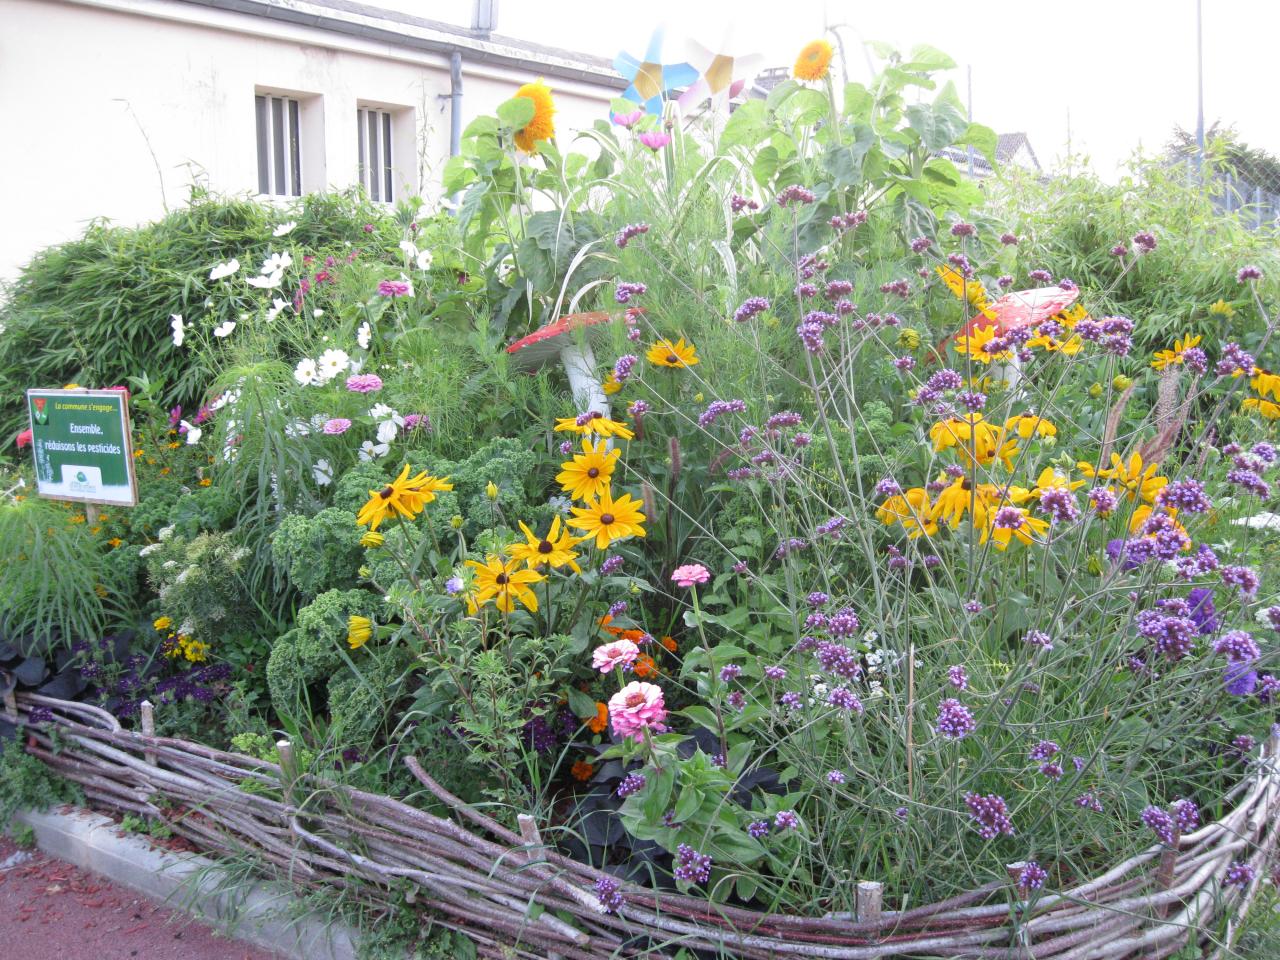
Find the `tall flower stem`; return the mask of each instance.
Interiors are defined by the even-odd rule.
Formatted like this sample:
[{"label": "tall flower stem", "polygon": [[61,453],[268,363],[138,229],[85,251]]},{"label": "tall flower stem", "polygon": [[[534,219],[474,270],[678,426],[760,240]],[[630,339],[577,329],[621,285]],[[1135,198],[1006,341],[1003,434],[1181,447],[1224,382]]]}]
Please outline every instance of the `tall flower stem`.
[{"label": "tall flower stem", "polygon": [[721,699],[720,685],[715,674],[715,666],[712,656],[711,648],[703,626],[698,596],[697,585],[691,585],[691,600],[695,615],[696,625],[703,649],[706,654],[709,673],[709,680],[712,692],[712,708],[716,718],[718,737],[722,756],[727,759],[728,754],[727,741]]}]

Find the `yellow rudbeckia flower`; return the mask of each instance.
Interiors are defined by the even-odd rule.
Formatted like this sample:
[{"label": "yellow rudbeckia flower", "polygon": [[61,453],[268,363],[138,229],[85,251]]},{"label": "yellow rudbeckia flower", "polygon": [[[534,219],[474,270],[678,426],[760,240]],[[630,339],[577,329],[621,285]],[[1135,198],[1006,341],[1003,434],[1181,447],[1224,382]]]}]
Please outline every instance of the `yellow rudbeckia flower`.
[{"label": "yellow rudbeckia flower", "polygon": [[538,611],[538,601],[530,585],[544,580],[545,576],[531,569],[521,569],[519,560],[513,558],[505,561],[500,556],[489,554],[483,563],[470,559],[465,563],[476,571],[473,591],[466,598],[470,613],[475,614],[481,606],[492,600],[497,608],[504,613],[512,613],[517,600],[532,612]]},{"label": "yellow rudbeckia flower", "polygon": [[1078,462],[1077,467],[1088,477],[1097,477],[1110,480],[1123,487],[1128,498],[1132,501],[1140,498],[1152,504],[1156,495],[1168,483],[1167,478],[1157,475],[1157,464],[1144,464],[1139,452],[1134,452],[1127,462],[1116,453],[1112,453],[1110,459],[1112,467],[1100,469],[1087,462]]},{"label": "yellow rudbeckia flower", "polygon": [[1174,365],[1181,365],[1184,361],[1184,355],[1186,351],[1198,345],[1203,338],[1199,335],[1193,336],[1189,334],[1176,340],[1173,349],[1167,349],[1156,352],[1150,365],[1158,371]]},{"label": "yellow rudbeckia flower", "polygon": [[371,639],[373,630],[372,619],[356,615],[350,615],[348,623],[348,633],[347,642],[352,650],[362,647]]},{"label": "yellow rudbeckia flower", "polygon": [[582,441],[583,454],[575,454],[571,460],[562,464],[562,469],[555,479],[574,500],[587,500],[598,497],[608,490],[617,461],[621,453],[620,449],[608,450],[606,442],[602,440],[596,445],[589,438]]},{"label": "yellow rudbeckia flower", "polygon": [[634,435],[633,431],[623,423],[613,420],[596,411],[582,417],[557,418],[554,432],[571,432],[584,435],[595,435],[607,438],[615,437],[628,440],[633,439]]},{"label": "yellow rudbeckia flower", "polygon": [[659,340],[647,350],[646,357],[653,365],[671,368],[685,368],[700,363],[694,345],[685,343],[685,339],[681,338],[674,343],[666,339]]},{"label": "yellow rudbeckia flower", "polygon": [[568,521],[569,525],[583,531],[583,540],[594,538],[598,549],[604,550],[614,541],[627,536],[645,536],[643,525],[646,519],[640,508],[642,503],[626,494],[615,500],[607,489],[599,498],[587,501],[586,506],[572,508],[573,517]]},{"label": "yellow rudbeckia flower", "polygon": [[546,538],[538,538],[523,521],[518,522],[521,530],[527,538],[525,543],[514,543],[507,550],[513,559],[524,561],[532,570],[544,565],[554,568],[567,566],[575,573],[581,574],[581,570],[576,561],[578,554],[571,549],[580,541],[566,529],[561,530],[561,518],[557,515],[553,520]]}]

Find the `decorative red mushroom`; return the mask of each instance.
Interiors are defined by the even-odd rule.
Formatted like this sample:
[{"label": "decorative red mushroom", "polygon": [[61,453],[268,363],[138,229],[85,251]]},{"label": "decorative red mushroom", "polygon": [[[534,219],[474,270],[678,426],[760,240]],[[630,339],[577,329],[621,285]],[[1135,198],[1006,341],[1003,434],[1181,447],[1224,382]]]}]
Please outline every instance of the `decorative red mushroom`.
[{"label": "decorative red mushroom", "polygon": [[587,336],[577,336],[575,331],[608,322],[614,318],[605,310],[566,315],[510,345],[507,350],[516,369],[531,372],[541,369],[558,358],[561,362],[568,378],[573,396],[580,412],[595,411],[609,417],[610,408],[596,369],[596,361]]},{"label": "decorative red mushroom", "polygon": [[1077,288],[1067,289],[1054,286],[1012,292],[1001,297],[976,316],[956,335],[956,339],[970,336],[980,327],[995,326],[996,336],[1003,336],[1020,327],[1034,327],[1063,311],[1075,301],[1079,293]]}]

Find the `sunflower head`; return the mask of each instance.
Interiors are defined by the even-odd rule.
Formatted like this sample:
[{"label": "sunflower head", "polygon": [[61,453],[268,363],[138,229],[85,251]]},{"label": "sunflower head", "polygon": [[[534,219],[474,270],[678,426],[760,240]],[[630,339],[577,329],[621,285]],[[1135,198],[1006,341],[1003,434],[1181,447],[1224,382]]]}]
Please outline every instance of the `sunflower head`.
[{"label": "sunflower head", "polygon": [[830,42],[820,39],[806,44],[800,52],[795,62],[793,73],[796,79],[804,81],[818,81],[823,79],[827,76],[834,51]]},{"label": "sunflower head", "polygon": [[555,132],[554,121],[555,105],[550,89],[540,77],[537,81],[524,84],[516,91],[515,96],[527,98],[534,103],[534,115],[527,124],[514,135],[517,148],[527,153],[535,153],[537,141],[553,139]]}]

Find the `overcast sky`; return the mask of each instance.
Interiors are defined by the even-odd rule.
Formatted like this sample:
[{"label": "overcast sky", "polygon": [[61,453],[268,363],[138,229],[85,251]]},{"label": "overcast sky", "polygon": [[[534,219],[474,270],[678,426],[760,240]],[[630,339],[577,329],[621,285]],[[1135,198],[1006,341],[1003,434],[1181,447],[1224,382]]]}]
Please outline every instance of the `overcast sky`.
[{"label": "overcast sky", "polygon": [[[642,56],[653,26],[666,23],[669,60],[680,60],[684,38],[692,37],[713,48],[766,54],[768,64],[791,64],[800,45],[821,34],[825,25],[843,25],[850,79],[866,79],[867,67],[857,50],[860,39],[887,41],[902,48],[924,42],[946,51],[961,66],[952,78],[965,96],[966,67],[971,67],[974,118],[1002,132],[1025,131],[1046,167],[1067,154],[1069,130],[1071,151],[1088,154],[1101,173],[1108,174],[1139,145],[1154,152],[1164,145],[1176,123],[1193,131],[1196,119],[1195,0],[1074,0],[1070,4],[1003,0],[886,0],[854,3],[835,0],[788,0],[781,2],[706,0],[499,0],[499,33],[609,57],[624,48]],[[1205,118],[1234,125],[1247,142],[1280,154],[1280,108],[1277,104],[1277,50],[1280,45],[1280,4],[1274,0],[1203,0]],[[365,0],[370,3],[469,26],[471,0]]]}]

